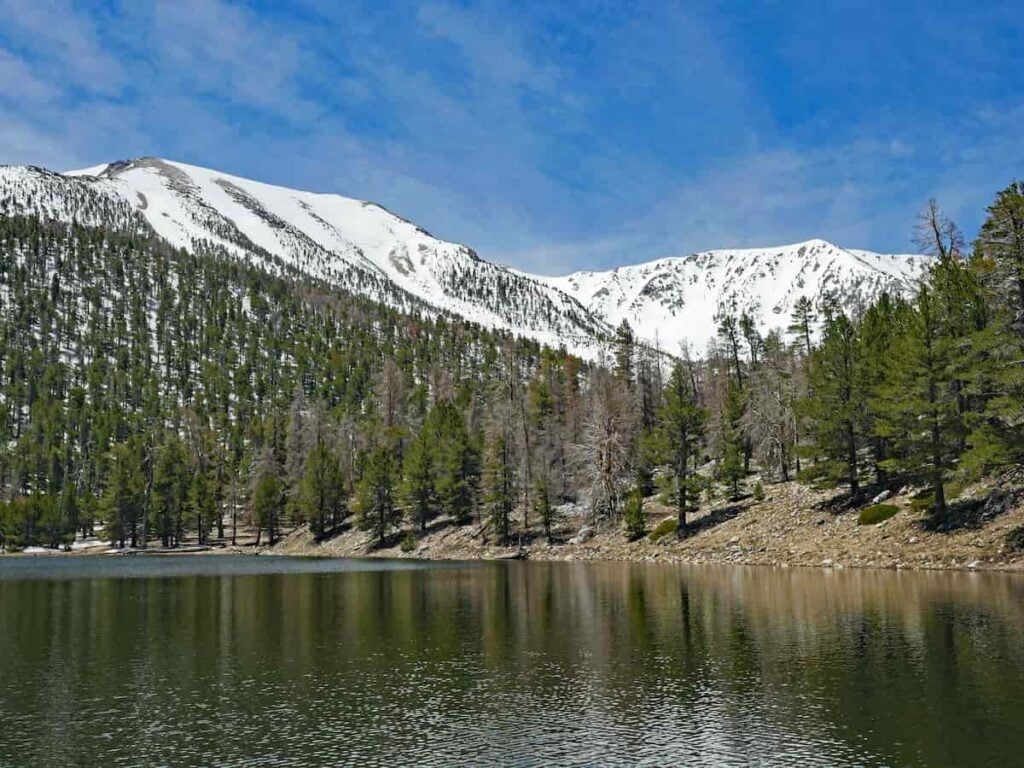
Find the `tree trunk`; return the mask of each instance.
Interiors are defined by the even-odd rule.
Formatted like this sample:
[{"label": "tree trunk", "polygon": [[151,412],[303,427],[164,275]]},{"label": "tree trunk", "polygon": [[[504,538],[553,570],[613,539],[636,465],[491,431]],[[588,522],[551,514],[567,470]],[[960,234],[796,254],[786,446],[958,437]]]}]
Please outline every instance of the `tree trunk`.
[{"label": "tree trunk", "polygon": [[849,473],[849,483],[851,490],[851,499],[854,500],[858,497],[860,489],[859,485],[857,459],[856,442],[854,427],[852,421],[847,420],[847,442]]}]

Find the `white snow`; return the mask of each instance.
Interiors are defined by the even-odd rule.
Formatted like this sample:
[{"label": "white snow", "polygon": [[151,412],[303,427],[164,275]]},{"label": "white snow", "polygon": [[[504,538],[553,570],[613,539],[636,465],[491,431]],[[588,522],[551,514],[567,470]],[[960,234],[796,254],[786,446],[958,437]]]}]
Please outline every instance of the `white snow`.
[{"label": "white snow", "polygon": [[[341,287],[396,306],[432,314],[449,312],[491,328],[503,328],[596,359],[614,327],[625,318],[640,336],[675,354],[685,340],[699,353],[714,334],[719,309],[751,312],[764,330],[787,325],[794,301],[804,294],[814,299],[831,290],[848,302],[885,290],[909,291],[927,263],[925,256],[879,254],[839,247],[819,239],[775,248],[713,251],[663,259],[602,272],[579,272],[562,277],[538,277],[484,261],[466,246],[442,241],[378,205],[337,195],[300,192],[191,165],[154,158],[141,158],[57,175],[34,168],[0,167],[0,203],[6,193],[19,206],[46,216],[95,223],[93,219],[114,215],[121,224],[138,213],[159,235],[178,247],[194,250],[201,241],[217,244],[238,257],[280,271],[267,255]],[[89,215],[83,215],[83,201],[90,201]]]},{"label": "white snow", "polygon": [[708,251],[683,257],[672,257],[603,272],[580,272],[562,277],[539,278],[573,296],[615,326],[625,319],[641,337],[657,341],[663,349],[676,354],[684,341],[699,354],[717,329],[716,316],[722,311],[736,313],[750,312],[763,332],[787,327],[796,300],[804,295],[814,300],[833,290],[846,303],[875,296],[883,290],[902,292],[910,291],[929,263],[927,257],[908,255],[885,255],[841,248],[821,239],[771,248]]}]

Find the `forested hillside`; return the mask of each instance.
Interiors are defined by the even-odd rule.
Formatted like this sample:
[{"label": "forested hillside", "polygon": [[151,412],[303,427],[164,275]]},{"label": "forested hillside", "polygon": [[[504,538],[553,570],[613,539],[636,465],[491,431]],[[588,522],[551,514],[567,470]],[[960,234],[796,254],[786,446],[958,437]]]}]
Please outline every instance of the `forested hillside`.
[{"label": "forested hillside", "polygon": [[400,313],[284,268],[273,274],[218,250],[178,251],[149,232],[0,217],[0,337],[2,534],[5,547],[58,546],[95,529],[120,547],[229,539],[243,520],[272,543],[285,525],[307,525],[318,540],[358,523],[378,545],[402,536],[412,543],[438,515],[458,524],[473,523],[492,544],[548,536],[563,502],[582,504],[595,521],[622,527],[628,539],[644,535],[643,500],[658,492],[677,512],[677,534],[688,535],[688,513],[709,497],[763,494],[763,484],[787,480],[847,487],[849,506],[862,506],[880,491],[911,486],[940,527],[965,483],[982,478],[995,484],[1017,482],[1024,463],[1024,186],[1015,183],[998,194],[971,249],[934,202],[923,211],[915,235],[935,261],[911,298],[884,293],[873,303],[853,310],[836,295],[798,303],[787,332],[764,333],[751,316],[720,313],[717,339],[706,352],[668,359],[637,343],[623,322],[607,364],[586,364],[569,354],[456,319]]}]

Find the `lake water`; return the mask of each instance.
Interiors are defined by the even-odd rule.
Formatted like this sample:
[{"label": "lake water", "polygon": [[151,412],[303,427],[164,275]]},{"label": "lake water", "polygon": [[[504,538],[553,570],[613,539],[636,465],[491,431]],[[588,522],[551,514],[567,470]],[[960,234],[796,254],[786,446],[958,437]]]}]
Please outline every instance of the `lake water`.
[{"label": "lake water", "polygon": [[444,765],[1024,766],[1024,577],[1001,574],[873,572],[556,563],[422,564],[399,562],[182,556],[178,557],[0,558],[0,766],[373,766]]}]

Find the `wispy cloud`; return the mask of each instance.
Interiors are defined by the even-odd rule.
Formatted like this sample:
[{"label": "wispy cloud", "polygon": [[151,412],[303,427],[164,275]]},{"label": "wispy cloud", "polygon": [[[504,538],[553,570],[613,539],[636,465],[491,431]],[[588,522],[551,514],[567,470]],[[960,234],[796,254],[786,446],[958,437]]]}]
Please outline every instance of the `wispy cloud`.
[{"label": "wispy cloud", "polygon": [[510,6],[492,0],[372,3],[301,0],[288,6],[231,0],[181,0],[175,3],[82,5],[58,0],[0,0],[0,160],[70,168],[138,154],[160,154],[274,182],[377,200],[446,238],[468,242],[489,257],[544,272],[596,267],[707,248],[775,243],[821,236],[849,245],[886,250],[907,248],[913,217],[924,198],[937,195],[970,233],[989,196],[1024,164],[1018,128],[1024,104],[1024,86],[1008,77],[1024,34],[1011,13],[972,14],[971,34],[962,34],[966,11],[929,12],[878,7],[853,14],[819,6],[768,10],[744,4],[627,4],[580,0],[554,4],[533,0]]}]

